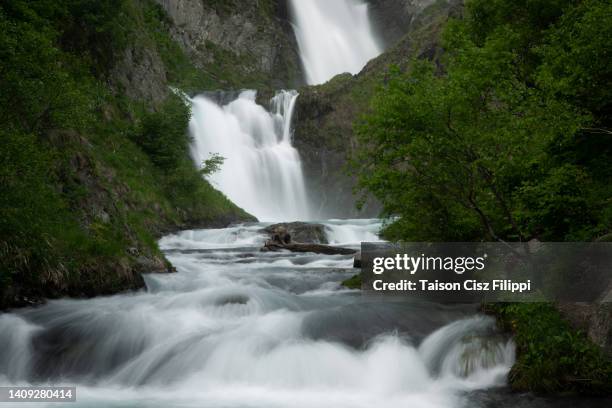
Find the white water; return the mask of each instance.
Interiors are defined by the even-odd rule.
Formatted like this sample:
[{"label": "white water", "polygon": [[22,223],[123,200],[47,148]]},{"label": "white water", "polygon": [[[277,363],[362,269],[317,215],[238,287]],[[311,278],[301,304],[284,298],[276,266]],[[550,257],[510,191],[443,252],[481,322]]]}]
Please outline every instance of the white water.
[{"label": "white water", "polygon": [[[0,315],[0,385],[42,383],[58,383],[77,386],[77,403],[67,403],[67,407],[338,407],[413,407],[438,408],[472,406],[469,391],[502,384],[515,356],[513,343],[497,335],[493,319],[477,315],[472,307],[448,307],[406,300],[371,298],[340,287],[339,282],[354,274],[351,256],[259,252],[259,248],[265,238],[259,231],[265,224],[247,224],[224,229],[184,231],[164,238],[159,243],[179,273],[146,275],[148,292],[82,300],[55,300],[40,308],[20,310],[13,314]],[[379,225],[378,220],[337,220],[325,223],[332,235],[342,226],[341,239],[368,240]]]},{"label": "white water", "polygon": [[336,75],[345,72],[355,74],[359,72],[369,60],[379,55],[383,51],[375,39],[369,19],[367,4],[360,0],[290,0],[294,31],[297,41],[303,66],[305,71],[307,83],[312,85],[324,83]]},{"label": "white water", "polygon": [[237,98],[226,104],[220,104],[209,97],[201,95],[192,98],[192,117],[190,123],[190,133],[193,138],[192,155],[196,163],[200,164],[215,152],[226,158],[220,170],[211,176],[211,182],[233,202],[262,221],[307,220],[310,216],[310,212],[299,154],[291,144],[291,119],[298,94],[294,91],[279,91],[271,101],[271,113],[255,102],[256,91],[243,91]]}]

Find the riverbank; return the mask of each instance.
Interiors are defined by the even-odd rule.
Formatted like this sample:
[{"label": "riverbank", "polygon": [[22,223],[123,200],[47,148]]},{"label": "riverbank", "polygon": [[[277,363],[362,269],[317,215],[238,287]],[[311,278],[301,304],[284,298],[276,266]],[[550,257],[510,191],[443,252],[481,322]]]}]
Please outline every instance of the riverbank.
[{"label": "riverbank", "polygon": [[514,391],[522,392],[527,391],[554,394],[608,396],[612,395],[612,360],[580,330],[576,330],[568,321],[564,320],[558,309],[553,304],[543,303],[532,303],[518,304],[483,304],[483,311],[495,316],[500,327],[505,331],[512,334],[517,346],[517,360],[509,374],[509,383]]},{"label": "riverbank", "polygon": [[[255,220],[213,187],[200,172],[201,163],[194,165],[189,152],[190,139],[187,132],[190,110],[171,90],[172,85],[186,91],[224,85],[239,87],[252,83],[262,86],[279,69],[276,65],[266,74],[242,72],[247,63],[215,47],[216,38],[209,41],[209,47],[191,56],[175,38],[175,24],[161,6],[150,0],[137,1],[118,1],[110,8],[106,2],[11,2],[0,5],[0,46],[5,52],[1,65],[0,134],[2,138],[0,176],[0,309],[38,304],[46,298],[96,296],[143,288],[143,273],[168,271],[172,269],[155,241],[169,231],[194,227],[224,226],[232,222]],[[225,72],[224,78],[201,69],[208,63]],[[244,19],[273,19],[263,12],[259,15],[242,15]],[[210,54],[206,64],[195,67],[204,54]],[[272,35],[268,32],[253,42],[265,42]],[[214,14],[214,9],[200,9],[200,15]]]}]

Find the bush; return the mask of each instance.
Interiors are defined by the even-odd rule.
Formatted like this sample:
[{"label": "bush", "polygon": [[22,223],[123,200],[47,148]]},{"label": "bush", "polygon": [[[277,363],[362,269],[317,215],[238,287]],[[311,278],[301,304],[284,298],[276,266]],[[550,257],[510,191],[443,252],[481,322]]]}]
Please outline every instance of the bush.
[{"label": "bush", "polygon": [[154,164],[164,171],[169,171],[177,167],[188,151],[189,137],[187,131],[190,115],[190,110],[181,99],[179,96],[171,95],[158,112],[149,112],[145,113],[141,121],[140,126],[133,138],[136,143],[148,154]]},{"label": "bush", "polygon": [[531,304],[493,304],[486,307],[488,311],[496,314],[502,327],[513,333],[517,348],[517,360],[510,373],[510,383],[515,390],[555,393],[576,393],[598,395],[609,395],[612,391],[612,364],[598,347],[589,341],[584,333],[574,330],[562,318],[553,305],[541,303]]}]

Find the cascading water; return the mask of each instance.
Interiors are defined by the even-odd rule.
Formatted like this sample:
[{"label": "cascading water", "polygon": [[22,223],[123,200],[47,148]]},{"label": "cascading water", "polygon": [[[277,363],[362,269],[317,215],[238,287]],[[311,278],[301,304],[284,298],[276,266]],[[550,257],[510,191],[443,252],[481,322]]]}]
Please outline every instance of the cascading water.
[{"label": "cascading water", "polygon": [[192,98],[192,118],[190,124],[190,132],[193,138],[192,155],[196,163],[201,163],[216,152],[226,159],[220,170],[211,176],[211,182],[236,204],[262,221],[309,220],[310,213],[299,154],[291,143],[291,120],[298,95],[296,91],[280,91],[271,99],[271,113],[255,102],[256,92],[251,90],[241,92],[238,97],[226,104],[216,102],[213,98],[203,95]]},{"label": "cascading water", "polygon": [[[0,316],[0,386],[15,384],[61,384],[77,386],[77,403],[51,405],[70,407],[288,407],[413,407],[442,408],[477,406],[470,391],[502,384],[513,361],[514,343],[496,333],[494,319],[476,315],[476,306],[445,306],[414,302],[406,297],[394,300],[371,298],[341,287],[338,283],[354,274],[351,256],[261,252],[263,224],[247,224],[223,229],[184,231],[162,238],[160,245],[179,273],[146,275],[148,291],[86,300],[54,300],[43,306]],[[380,225],[379,220],[338,220],[324,224],[330,240],[367,240]]]},{"label": "cascading water", "polygon": [[307,83],[312,85],[324,83],[336,75],[345,72],[355,74],[359,72],[369,60],[379,55],[382,51],[373,34],[368,14],[368,6],[364,2],[356,0],[290,0],[290,5],[293,22],[293,26],[306,76]]}]

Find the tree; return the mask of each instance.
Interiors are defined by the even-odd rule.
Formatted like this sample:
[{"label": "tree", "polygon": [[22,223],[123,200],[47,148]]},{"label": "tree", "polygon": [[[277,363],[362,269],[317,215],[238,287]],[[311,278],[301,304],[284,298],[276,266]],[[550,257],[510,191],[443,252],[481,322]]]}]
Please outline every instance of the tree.
[{"label": "tree", "polygon": [[221,156],[217,153],[211,153],[211,156],[202,163],[202,167],[199,172],[205,177],[209,176],[220,170],[225,160],[225,157]]},{"label": "tree", "polygon": [[[542,0],[537,13],[531,14],[532,2],[494,1],[499,7],[493,8],[486,2],[478,0],[469,3],[466,20],[450,22],[444,32],[444,74],[437,74],[432,63],[415,60],[407,74],[394,69],[372,102],[372,111],[355,127],[362,147],[355,159],[361,188],[374,194],[383,203],[385,214],[396,221],[386,230],[392,239],[462,240],[483,239],[503,240],[550,239],[584,239],[604,231],[609,207],[609,189],[602,184],[611,167],[601,157],[610,157],[601,146],[597,149],[579,142],[583,131],[602,119],[601,102],[592,105],[582,100],[584,92],[570,94],[562,84],[573,81],[577,72],[592,72],[584,78],[598,78],[600,85],[605,80],[607,41],[586,41],[597,32],[579,19],[564,16],[567,2]],[[575,6],[590,24],[607,24],[604,17],[597,23],[592,15],[602,15],[603,2],[591,1],[589,6]],[[570,33],[580,51],[570,49],[565,57],[560,48],[565,47],[566,31]],[[608,88],[592,94],[592,101],[610,101]],[[557,68],[560,56],[565,65],[580,64],[589,67],[582,70]],[[571,56],[585,53],[598,62],[588,62]],[[596,52],[589,47],[598,43]]]}]

